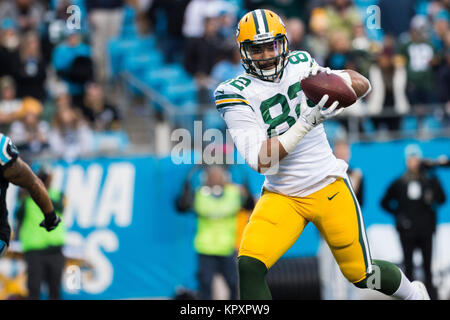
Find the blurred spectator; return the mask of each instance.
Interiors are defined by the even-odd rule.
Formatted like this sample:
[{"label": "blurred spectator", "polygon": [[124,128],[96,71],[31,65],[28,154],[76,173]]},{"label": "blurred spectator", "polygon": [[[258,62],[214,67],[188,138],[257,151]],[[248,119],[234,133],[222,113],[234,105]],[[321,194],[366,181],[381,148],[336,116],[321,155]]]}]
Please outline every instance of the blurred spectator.
[{"label": "blurred spectator", "polygon": [[69,98],[63,95],[57,99],[58,106],[56,114],[54,116],[52,124],[52,129],[49,135],[49,142],[51,151],[55,156],[60,157],[68,161],[72,161],[85,154],[92,151],[93,137],[92,132],[80,114],[77,113],[74,108],[65,106],[68,102]]},{"label": "blurred spectator", "polygon": [[44,16],[44,9],[39,1],[29,0],[6,0],[1,3],[0,8],[0,21],[6,17],[10,18],[17,22],[19,28],[21,32],[32,30],[36,30],[40,27],[40,23],[41,23]]},{"label": "blurred spectator", "polygon": [[25,162],[31,161],[33,157],[38,155],[49,146],[48,143],[48,135],[50,131],[50,125],[45,121],[40,119],[40,110],[28,110],[22,118],[13,122],[10,128],[9,136],[13,139]]},{"label": "blurred spectator", "polygon": [[307,22],[308,16],[308,7],[310,0],[299,1],[297,0],[265,0],[261,1],[252,1],[258,3],[259,8],[263,7],[272,10],[286,19],[293,18],[299,18],[302,20]]},{"label": "blurred spectator", "polygon": [[0,76],[8,75],[13,76],[15,72],[14,67],[18,64],[19,58],[19,50],[20,38],[19,33],[17,29],[17,24],[12,18],[6,18],[1,20],[0,31]]},{"label": "blurred spectator", "polygon": [[23,36],[20,47],[20,57],[19,64],[16,69],[15,75],[18,85],[18,97],[22,97],[31,96],[43,102],[46,98],[45,79],[46,81],[46,66],[41,54],[39,37],[37,33],[31,31]]},{"label": "blurred spectator", "polygon": [[305,33],[305,29],[304,24],[301,19],[295,18],[291,18],[287,20],[286,24],[286,28],[289,44],[290,51],[291,50],[307,50],[306,45],[304,39]]},{"label": "blurred spectator", "polygon": [[[376,115],[378,116],[371,119],[376,129],[380,129],[384,128],[394,132],[400,130],[400,116],[407,113],[410,109],[409,103],[406,94],[406,85],[407,77],[404,62],[404,60],[398,58],[395,53],[396,39],[390,35],[385,35],[383,46],[376,56],[376,61],[370,66],[368,79],[371,82],[372,90],[367,99],[367,109],[369,115]],[[383,114],[383,117],[378,115]]]},{"label": "blurred spectator", "polygon": [[445,10],[441,10],[435,14],[432,19],[431,42],[436,51],[440,53],[445,50],[445,38],[449,31],[449,13]]},{"label": "blurred spectator", "polygon": [[431,33],[431,39],[433,47],[436,49],[436,62],[434,65],[434,72],[436,76],[437,101],[444,104],[450,101],[450,39],[449,18],[449,14],[447,10],[439,10],[433,17],[433,29]]},{"label": "blurred spectator", "polygon": [[436,230],[436,206],[444,203],[446,198],[441,185],[437,177],[428,170],[424,169],[422,158],[422,152],[418,145],[412,144],[405,147],[405,156],[407,169],[405,173],[390,184],[383,197],[380,205],[388,212],[394,215],[397,229],[399,233],[401,243],[403,251],[405,275],[409,279],[415,279],[413,272],[413,253],[416,248],[421,249],[425,278],[424,282],[432,299],[437,299],[437,294],[436,289],[433,284],[431,266],[433,247],[432,248],[433,236]]},{"label": "blurred spectator", "polygon": [[[67,22],[71,14],[70,9],[68,12],[68,7],[72,5],[74,1],[72,0],[57,0],[51,2],[43,20],[43,25],[40,31],[41,42],[43,59],[48,65],[51,61],[51,55],[54,47],[65,40],[66,34]],[[82,13],[82,21],[84,20]]]},{"label": "blurred spectator", "polygon": [[[39,300],[41,297],[41,283],[47,284],[48,290],[48,298],[51,300],[57,300],[61,299],[61,286],[63,270],[65,265],[65,258],[62,251],[64,244],[65,246],[66,231],[63,223],[61,223],[52,231],[48,232],[39,225],[42,220],[42,210],[36,205],[31,196],[27,195],[22,199],[19,207],[16,213],[18,238],[21,244],[27,268],[27,277],[28,299],[33,300]],[[45,186],[55,209],[55,213],[61,217],[64,209],[64,195],[60,192],[50,187],[52,179],[52,174],[48,170],[43,169],[37,174]]]},{"label": "blurred spectator", "polygon": [[30,107],[32,108],[36,106],[41,109],[42,107],[39,102],[32,98],[19,99],[16,94],[16,86],[13,78],[9,76],[5,76],[0,79],[0,124],[8,126],[14,121],[20,119],[24,114],[27,108]]},{"label": "blurred spectator", "polygon": [[199,103],[206,103],[210,102],[210,98],[209,89],[213,84],[210,77],[211,70],[216,63],[224,57],[224,53],[221,39],[218,34],[219,20],[215,17],[205,18],[204,33],[202,37],[198,38],[192,38],[188,39],[185,47],[184,66],[186,70],[194,76],[200,90]]},{"label": "blurred spectator", "polygon": [[408,80],[407,83],[407,91],[409,102],[413,105],[420,105],[432,103],[436,101],[434,90],[434,76],[432,66],[435,51],[428,38],[428,23],[426,17],[422,16],[414,16],[411,22],[410,32],[408,37],[405,42],[400,45],[399,53],[406,61],[406,67]]},{"label": "blurred spectator", "polygon": [[86,2],[86,6],[88,11],[90,24],[91,35],[90,37],[93,54],[93,58],[95,65],[95,77],[97,81],[104,83],[109,73],[106,69],[107,64],[105,60],[105,55],[106,43],[112,38],[118,35],[119,32],[122,25],[124,0],[91,0]]},{"label": "blurred spectator", "polygon": [[72,98],[68,92],[63,89],[65,88],[59,88],[59,92],[58,89],[55,94],[55,99],[54,99],[56,107],[56,110],[67,108],[71,109],[75,109],[76,108],[72,103]]},{"label": "blurred spectator", "polygon": [[[350,36],[341,29],[335,31],[331,31],[329,37],[329,53],[323,65],[334,70],[338,70],[349,69],[361,72],[357,67],[357,60],[363,60],[363,54],[353,50]],[[362,100],[359,100],[351,107],[346,110],[346,114],[360,117],[364,115],[365,109],[362,104]],[[340,117],[335,119],[340,122],[348,133],[352,122],[345,118]],[[356,128],[361,135],[365,133],[362,121],[358,121]]]},{"label": "blurred spectator", "polygon": [[93,79],[93,67],[91,57],[91,51],[90,46],[82,42],[82,36],[80,31],[66,29],[67,37],[65,41],[57,46],[55,48],[52,55],[52,64],[60,78],[68,85],[68,89],[75,105],[81,106],[82,100],[84,93],[84,85]]},{"label": "blurred spectator", "polygon": [[194,246],[199,258],[198,274],[199,286],[199,300],[212,300],[212,284],[215,273],[222,274],[229,288],[231,301],[237,299],[237,284],[238,279],[235,248],[235,244],[237,233],[237,215],[242,206],[241,189],[227,181],[226,172],[221,166],[208,166],[206,174],[206,178],[203,184],[193,193],[190,188],[189,181],[185,183],[183,193],[177,201],[177,207],[179,211],[184,212],[193,209],[198,216],[198,227],[194,242]]},{"label": "blurred spectator", "polygon": [[83,113],[86,118],[90,123],[92,128],[97,131],[117,130],[121,128],[119,112],[116,107],[107,103],[104,98],[104,94],[102,86],[97,83],[89,83],[87,87],[84,99]]},{"label": "blurred spectator", "polygon": [[[237,9],[227,1],[221,0],[191,0],[187,6],[185,11],[182,29],[183,35],[186,38],[198,38],[204,36],[207,18],[218,18],[218,30],[222,24],[225,27],[228,23],[229,16],[225,17],[231,12],[237,11]],[[224,21],[220,21],[222,17]],[[230,28],[231,24],[229,24]]]},{"label": "blurred spectator", "polygon": [[381,27],[385,34],[392,35],[396,37],[409,30],[411,18],[413,17],[415,11],[414,9],[416,2],[415,0],[398,0],[394,1],[390,0],[379,0],[378,5],[380,9],[380,19]]},{"label": "blurred spectator", "polygon": [[234,42],[232,46],[225,55],[227,58],[217,63],[213,68],[211,72],[211,77],[217,85],[222,82],[236,77],[243,72],[243,68],[241,62],[241,57],[239,48]]},{"label": "blurred spectator", "polygon": [[237,17],[238,8],[233,5],[229,2],[221,1],[222,5],[218,15],[219,23],[219,28],[218,32],[221,38],[222,38],[226,41],[235,42],[236,26],[238,22]]},{"label": "blurred spectator", "polygon": [[325,6],[325,12],[327,17],[328,23],[328,31],[336,31],[340,32],[345,33],[346,37],[350,39],[354,38],[354,27],[357,25],[363,25],[362,19],[357,8],[354,5],[352,0],[332,0],[331,4]]},{"label": "blurred spectator", "polygon": [[325,66],[335,70],[345,69],[349,68],[349,64],[352,64],[352,60],[353,58],[351,50],[351,42],[350,38],[346,32],[340,31],[333,31],[330,35],[330,41],[329,39],[330,47],[330,51],[325,61]]},{"label": "blurred spectator", "polygon": [[191,0],[187,6],[185,11],[182,29],[182,32],[185,38],[197,38],[201,37],[204,33],[204,23],[208,8],[210,4],[209,0]]},{"label": "blurred spectator", "polygon": [[329,53],[325,61],[325,65],[333,69],[350,69],[355,70],[367,77],[369,68],[372,62],[372,58],[370,53],[371,47],[371,42],[366,36],[364,27],[360,22],[356,21],[350,27],[346,28],[333,28],[329,25]]},{"label": "blurred spectator", "polygon": [[[437,86],[438,96],[439,102],[446,104],[450,104],[450,31],[447,31],[444,41],[445,41],[445,49],[441,52],[439,63],[436,68],[437,70],[437,82],[436,80]],[[450,116],[450,109],[447,114]]]},{"label": "blurred spectator", "polygon": [[352,62],[349,66],[349,68],[357,71],[366,77],[368,77],[370,67],[373,62],[373,55],[372,51],[374,46],[366,35],[364,25],[360,24],[354,25],[354,36],[351,41],[352,58]]},{"label": "blurred spectator", "polygon": [[325,60],[329,53],[329,49],[328,32],[329,24],[325,10],[321,7],[312,10],[311,15],[309,27],[310,32],[306,35],[305,39],[307,47],[310,53],[318,63],[320,65],[324,65]]},{"label": "blurred spectator", "polygon": [[162,40],[164,51],[164,55],[167,63],[177,62],[181,62],[184,48],[184,39],[182,31],[183,25],[183,21],[186,8],[190,0],[154,0],[147,13],[154,26],[157,22],[157,16],[158,10],[162,10],[165,14],[167,21],[167,36]]}]

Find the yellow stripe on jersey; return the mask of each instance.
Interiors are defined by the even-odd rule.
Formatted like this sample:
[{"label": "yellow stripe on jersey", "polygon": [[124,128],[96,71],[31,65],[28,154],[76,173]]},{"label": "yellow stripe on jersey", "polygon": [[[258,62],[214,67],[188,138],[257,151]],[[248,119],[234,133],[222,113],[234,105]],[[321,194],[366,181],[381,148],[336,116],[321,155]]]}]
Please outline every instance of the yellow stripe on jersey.
[{"label": "yellow stripe on jersey", "polygon": [[215,96],[215,100],[217,109],[220,109],[224,107],[239,105],[245,105],[251,107],[247,99],[246,99],[242,96],[238,94],[223,94]]},{"label": "yellow stripe on jersey", "polygon": [[219,106],[221,104],[228,103],[241,102],[245,104],[249,104],[247,100],[243,99],[236,98],[232,99],[228,99],[216,100],[216,105]]}]

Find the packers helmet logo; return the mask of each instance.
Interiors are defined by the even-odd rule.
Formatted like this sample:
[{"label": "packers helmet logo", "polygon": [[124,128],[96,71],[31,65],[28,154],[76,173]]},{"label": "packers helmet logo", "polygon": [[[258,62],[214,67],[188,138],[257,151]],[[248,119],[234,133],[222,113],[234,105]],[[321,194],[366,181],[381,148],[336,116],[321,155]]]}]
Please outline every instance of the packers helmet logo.
[{"label": "packers helmet logo", "polygon": [[235,33],[236,38],[239,36],[240,32],[240,24],[238,24],[236,31],[236,35]]}]

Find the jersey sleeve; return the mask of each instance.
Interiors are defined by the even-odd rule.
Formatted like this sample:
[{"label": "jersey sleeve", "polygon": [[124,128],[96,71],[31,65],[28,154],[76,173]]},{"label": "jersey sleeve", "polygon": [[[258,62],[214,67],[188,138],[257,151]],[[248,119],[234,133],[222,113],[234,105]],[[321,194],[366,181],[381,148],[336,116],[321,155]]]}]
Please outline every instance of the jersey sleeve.
[{"label": "jersey sleeve", "polygon": [[0,133],[0,168],[3,169],[7,167],[13,163],[17,158],[19,153],[16,147],[12,142],[10,138]]},{"label": "jersey sleeve", "polygon": [[216,107],[219,112],[226,123],[227,129],[231,136],[238,151],[250,167],[256,171],[258,170],[258,157],[262,142],[267,139],[266,132],[259,124],[252,107],[244,96],[227,87],[226,85],[219,85],[215,92]]},{"label": "jersey sleeve", "polygon": [[231,109],[237,109],[248,108],[253,111],[253,109],[249,102],[244,96],[242,92],[238,92],[226,82],[221,84],[217,88],[214,93],[214,97],[217,110],[222,114],[222,112],[229,109],[232,107],[235,107]]},{"label": "jersey sleeve", "polygon": [[315,68],[320,67],[320,66],[314,58],[306,51],[299,51],[299,53],[300,53],[306,57],[306,61],[304,62],[308,65],[307,66],[308,71]]}]

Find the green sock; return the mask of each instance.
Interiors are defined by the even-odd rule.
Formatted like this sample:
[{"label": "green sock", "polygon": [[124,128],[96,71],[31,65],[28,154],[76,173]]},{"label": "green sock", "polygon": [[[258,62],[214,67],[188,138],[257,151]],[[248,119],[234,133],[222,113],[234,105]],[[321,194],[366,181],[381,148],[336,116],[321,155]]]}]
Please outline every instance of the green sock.
[{"label": "green sock", "polygon": [[246,256],[242,256],[238,258],[239,278],[239,291],[241,300],[271,300],[272,298],[265,276],[266,276],[268,270],[263,262],[251,257]]},{"label": "green sock", "polygon": [[383,293],[387,295],[392,295],[399,289],[401,282],[402,274],[399,268],[394,264],[387,261],[379,260],[372,260],[372,264],[374,267],[372,273],[366,277],[367,278],[353,285],[357,286],[359,288],[368,288],[376,290]]}]

